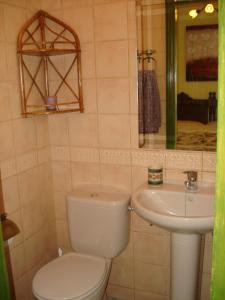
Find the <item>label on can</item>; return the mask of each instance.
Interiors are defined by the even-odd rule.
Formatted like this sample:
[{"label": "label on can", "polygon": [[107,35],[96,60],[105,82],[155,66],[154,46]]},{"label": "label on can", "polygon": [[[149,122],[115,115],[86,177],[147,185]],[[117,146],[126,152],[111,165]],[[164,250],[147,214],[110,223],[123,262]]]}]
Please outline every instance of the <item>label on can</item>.
[{"label": "label on can", "polygon": [[158,168],[154,168],[150,167],[148,169],[148,184],[153,186],[157,186],[162,184],[163,182],[163,169],[162,167]]}]

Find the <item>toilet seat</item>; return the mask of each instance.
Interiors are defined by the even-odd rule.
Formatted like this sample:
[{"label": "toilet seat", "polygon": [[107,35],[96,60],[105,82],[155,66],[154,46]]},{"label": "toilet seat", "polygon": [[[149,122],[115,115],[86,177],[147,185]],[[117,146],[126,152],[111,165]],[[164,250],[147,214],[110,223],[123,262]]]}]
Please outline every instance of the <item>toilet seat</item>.
[{"label": "toilet seat", "polygon": [[38,271],[33,280],[33,293],[38,299],[47,300],[75,300],[87,296],[97,289],[104,281],[107,271],[107,264],[105,259],[93,256],[75,253],[70,253],[57,258],[46,265]]}]

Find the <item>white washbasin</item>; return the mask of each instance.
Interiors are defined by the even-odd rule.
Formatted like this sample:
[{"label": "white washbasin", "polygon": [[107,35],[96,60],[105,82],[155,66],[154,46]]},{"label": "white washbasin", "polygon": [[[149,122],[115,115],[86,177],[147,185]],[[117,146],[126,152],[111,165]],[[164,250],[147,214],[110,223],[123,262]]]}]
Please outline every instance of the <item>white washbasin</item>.
[{"label": "white washbasin", "polygon": [[214,201],[214,188],[209,186],[201,186],[198,191],[194,193],[186,192],[183,184],[165,183],[160,187],[151,187],[147,184],[142,185],[135,194],[133,198],[133,203],[135,211],[137,214],[149,222],[174,232],[191,233],[203,234],[213,229]]}]

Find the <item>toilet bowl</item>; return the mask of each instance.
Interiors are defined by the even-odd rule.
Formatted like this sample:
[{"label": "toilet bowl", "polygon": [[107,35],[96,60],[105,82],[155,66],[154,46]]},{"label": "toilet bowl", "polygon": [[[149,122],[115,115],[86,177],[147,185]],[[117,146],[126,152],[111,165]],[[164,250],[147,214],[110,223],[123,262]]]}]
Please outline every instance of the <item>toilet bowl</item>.
[{"label": "toilet bowl", "polygon": [[75,253],[68,253],[52,261],[46,265],[38,272],[33,281],[33,293],[37,299],[42,300],[95,300],[102,299],[104,294],[110,271],[111,265],[111,261],[107,259]]},{"label": "toilet bowl", "polygon": [[102,300],[104,296],[111,268],[111,259],[120,253],[127,245],[129,237],[130,214],[128,209],[130,201],[130,195],[122,190],[114,187],[97,185],[89,185],[85,184],[77,187],[67,198],[67,204],[70,236],[72,248],[77,252],[68,253],[53,260],[40,269],[34,277],[32,287],[34,296],[39,300]]}]

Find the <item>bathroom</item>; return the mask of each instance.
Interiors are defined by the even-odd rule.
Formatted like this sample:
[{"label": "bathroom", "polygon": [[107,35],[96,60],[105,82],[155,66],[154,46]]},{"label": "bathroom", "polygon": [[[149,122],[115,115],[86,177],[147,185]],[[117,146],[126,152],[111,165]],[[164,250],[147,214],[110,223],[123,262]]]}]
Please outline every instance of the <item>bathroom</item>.
[{"label": "bathroom", "polygon": [[[57,248],[70,249],[70,244],[65,196],[78,184],[87,183],[113,185],[124,188],[131,193],[141,184],[147,181],[147,167],[156,161],[163,165],[164,180],[186,180],[185,170],[193,169],[198,171],[199,181],[215,183],[216,157],[215,152],[151,149],[140,149],[138,133],[137,72],[136,53],[137,49],[135,0],[45,0],[40,1],[30,0],[0,0],[0,9],[0,165],[5,209],[9,218],[17,224],[20,230],[10,247],[10,252],[16,296],[17,300],[35,299],[32,293],[32,281],[35,274],[42,266],[57,256]],[[55,114],[48,116],[22,117],[16,47],[17,35],[23,24],[41,8],[66,23],[76,30],[81,43],[82,77],[84,104],[84,113]],[[107,289],[108,299],[129,300],[169,300],[170,276],[170,233],[156,226],[151,226],[133,212],[129,244],[123,253],[114,259]],[[208,232],[206,236],[202,277],[201,300],[210,299],[209,293],[211,276],[212,234]],[[152,9],[162,13],[150,30],[165,33],[165,5],[163,0],[152,0]],[[166,78],[166,65],[164,61],[158,68],[160,78]],[[160,95],[165,101],[166,89],[166,82],[162,80],[160,87]],[[158,45],[160,49],[165,49],[165,45]]]}]

